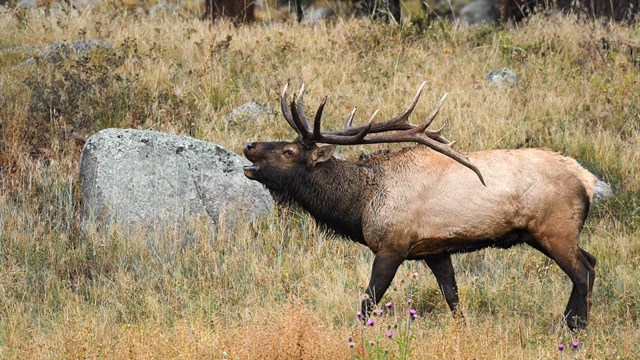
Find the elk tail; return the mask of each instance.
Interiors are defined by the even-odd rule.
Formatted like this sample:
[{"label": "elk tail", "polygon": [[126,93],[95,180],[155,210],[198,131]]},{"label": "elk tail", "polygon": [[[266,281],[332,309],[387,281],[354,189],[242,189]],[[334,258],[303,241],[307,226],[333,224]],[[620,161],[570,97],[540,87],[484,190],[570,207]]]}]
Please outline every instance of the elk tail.
[{"label": "elk tail", "polygon": [[600,180],[596,176],[586,169],[580,165],[574,159],[575,163],[574,171],[576,172],[576,176],[579,178],[583,185],[592,204],[598,202],[607,198],[613,195],[613,191],[610,185],[604,181]]}]

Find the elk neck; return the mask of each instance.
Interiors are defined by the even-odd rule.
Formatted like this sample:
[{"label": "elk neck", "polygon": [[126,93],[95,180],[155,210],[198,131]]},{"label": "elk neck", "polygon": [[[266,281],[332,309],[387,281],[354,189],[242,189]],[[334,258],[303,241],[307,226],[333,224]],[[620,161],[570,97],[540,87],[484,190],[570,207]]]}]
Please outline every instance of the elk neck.
[{"label": "elk neck", "polygon": [[371,197],[372,189],[375,185],[374,177],[375,169],[365,164],[358,162],[352,162],[335,159],[331,159],[310,170],[302,171],[295,174],[285,189],[284,198],[290,200],[298,204],[312,215],[319,224],[331,229],[337,233],[359,243],[364,243],[362,228],[362,221],[363,213]]}]

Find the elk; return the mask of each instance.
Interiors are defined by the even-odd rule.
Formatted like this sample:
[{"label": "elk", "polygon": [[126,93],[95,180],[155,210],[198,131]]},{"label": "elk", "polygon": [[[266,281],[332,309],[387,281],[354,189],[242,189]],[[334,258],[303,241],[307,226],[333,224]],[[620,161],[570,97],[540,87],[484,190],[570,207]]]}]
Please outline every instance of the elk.
[{"label": "elk", "polygon": [[[417,103],[426,81],[420,87],[408,109],[398,116],[379,122],[373,122],[376,112],[365,126],[352,127],[355,108],[342,131],[321,132],[321,119],[327,96],[322,100],[311,126],[303,108],[303,87],[288,105],[285,85],[280,101],[285,119],[298,135],[293,142],[249,142],[243,146],[244,155],[252,164],[244,167],[244,175],[263,184],[282,201],[297,204],[311,214],[319,224],[347,238],[365,245],[375,254],[370,279],[362,305],[363,313],[368,314],[381,299],[392,281],[399,266],[406,260],[421,260],[431,269],[453,315],[459,314],[459,299],[451,255],[489,247],[508,248],[524,242],[555,261],[574,283],[564,316],[566,323],[572,330],[586,327],[591,301],[595,272],[596,258],[579,247],[579,234],[586,219],[598,179],[572,159],[546,149],[491,150],[465,153],[454,150],[451,142],[441,135],[441,130],[427,129],[443,105],[445,95],[422,125],[413,125],[408,119]],[[382,152],[362,160],[342,160],[332,156],[337,145],[400,143],[418,143],[395,151]]]}]

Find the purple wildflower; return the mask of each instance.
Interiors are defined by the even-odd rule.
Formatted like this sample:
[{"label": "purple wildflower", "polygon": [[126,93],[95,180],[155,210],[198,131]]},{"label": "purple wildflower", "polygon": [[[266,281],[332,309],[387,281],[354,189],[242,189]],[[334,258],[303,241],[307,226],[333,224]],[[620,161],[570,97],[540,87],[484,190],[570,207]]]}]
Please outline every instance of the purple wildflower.
[{"label": "purple wildflower", "polygon": [[410,317],[414,320],[418,317],[417,311],[414,309],[410,309],[409,312]]},{"label": "purple wildflower", "polygon": [[577,350],[579,346],[579,343],[576,341],[572,341],[571,344],[571,346],[573,350]]},{"label": "purple wildflower", "polygon": [[363,318],[363,313],[360,311],[359,310],[356,314],[358,318],[358,319],[362,320]]},{"label": "purple wildflower", "polygon": [[559,351],[563,351],[565,349],[565,345],[561,343],[561,344],[558,345],[558,349]]},{"label": "purple wildflower", "polygon": [[373,319],[369,318],[367,321],[367,325],[372,327],[372,325],[373,327],[375,323]]},{"label": "purple wildflower", "polygon": [[393,306],[392,302],[389,302],[385,304],[385,307],[390,310],[390,308],[391,310]]},{"label": "purple wildflower", "polygon": [[382,309],[376,309],[375,311],[374,309],[374,314],[378,316],[382,316],[384,312],[384,310]]},{"label": "purple wildflower", "polygon": [[393,334],[391,330],[388,330],[386,334],[386,337],[390,339],[393,337]]}]

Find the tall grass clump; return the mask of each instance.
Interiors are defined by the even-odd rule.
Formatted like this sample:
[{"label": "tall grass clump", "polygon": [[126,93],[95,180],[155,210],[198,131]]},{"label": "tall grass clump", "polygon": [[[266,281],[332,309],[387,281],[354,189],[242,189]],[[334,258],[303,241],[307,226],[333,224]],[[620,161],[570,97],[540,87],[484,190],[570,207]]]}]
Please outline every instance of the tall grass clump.
[{"label": "tall grass clump", "polygon": [[[517,25],[470,27],[444,22],[415,19],[392,27],[356,18],[311,26],[267,21],[239,28],[225,22],[205,23],[189,12],[143,16],[108,6],[88,11],[9,11],[0,13],[0,205],[0,356],[4,358],[318,358],[515,359],[568,357],[628,360],[640,352],[640,284],[636,279],[640,264],[640,117],[640,41],[638,28],[611,24],[605,25],[557,15],[533,17]],[[379,118],[389,117],[404,109],[421,81],[429,81],[413,120],[426,117],[443,93],[450,93],[437,121],[447,125],[445,133],[463,151],[543,146],[573,157],[612,186],[616,195],[594,206],[581,237],[581,245],[599,259],[588,331],[571,333],[561,323],[571,283],[555,264],[532,249],[488,250],[454,257],[464,321],[452,317],[433,278],[421,263],[405,262],[371,327],[357,318],[358,305],[369,277],[372,256],[366,248],[321,231],[311,217],[297,209],[282,207],[260,221],[217,230],[202,219],[150,228],[104,227],[79,222],[78,156],[88,136],[106,127],[132,127],[193,136],[239,151],[247,140],[293,139],[292,132],[276,112],[250,123],[224,121],[226,114],[244,102],[255,101],[275,107],[283,84],[305,85],[308,104],[328,93],[325,128],[339,128],[354,105],[359,108],[358,122],[379,107]],[[21,64],[52,42],[83,39],[107,41],[110,47],[53,63]],[[484,81],[485,73],[508,66],[521,77],[519,87],[493,86]],[[348,158],[383,146],[341,147],[340,151]]]}]

